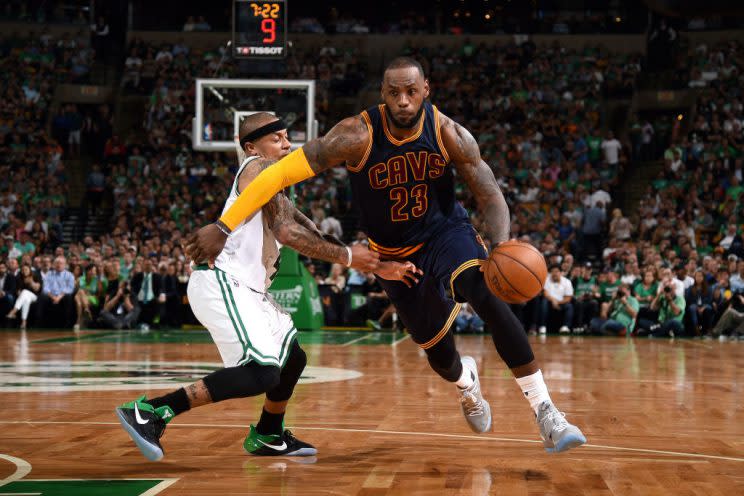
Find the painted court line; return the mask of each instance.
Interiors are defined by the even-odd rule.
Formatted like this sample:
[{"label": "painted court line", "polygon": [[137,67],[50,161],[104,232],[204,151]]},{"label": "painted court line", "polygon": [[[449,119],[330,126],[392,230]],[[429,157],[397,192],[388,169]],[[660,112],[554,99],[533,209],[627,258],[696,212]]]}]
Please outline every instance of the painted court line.
[{"label": "painted court line", "polygon": [[369,338],[373,336],[369,334],[353,339],[352,340],[342,344],[341,347],[344,347],[349,346],[358,342]]},{"label": "painted court line", "polygon": [[26,461],[22,459],[11,456],[10,455],[0,454],[0,458],[12,463],[17,467],[14,473],[4,479],[0,480],[0,487],[16,481],[21,479],[31,472],[31,464]]},{"label": "painted court line", "polygon": [[[470,440],[491,442],[496,441],[535,444],[543,444],[539,440],[486,436],[482,436],[424,432],[392,431],[386,430],[339,428],[293,425],[291,429],[343,432],[364,433],[385,435],[431,437]],[[582,447],[590,448],[674,456],[739,462],[744,462],[744,458],[662,450],[591,444],[586,444]],[[0,425],[24,424],[31,425],[86,425],[119,426],[119,422],[83,422],[61,421],[0,421]],[[211,424],[189,423],[170,424],[171,428],[181,427],[197,428],[246,429],[246,425],[234,424]]]}]

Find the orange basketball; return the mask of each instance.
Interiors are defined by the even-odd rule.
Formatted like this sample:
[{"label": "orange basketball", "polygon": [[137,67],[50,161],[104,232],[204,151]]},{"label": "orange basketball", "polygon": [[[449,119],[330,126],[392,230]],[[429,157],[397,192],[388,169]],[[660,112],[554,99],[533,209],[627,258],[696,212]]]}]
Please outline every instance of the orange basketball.
[{"label": "orange basketball", "polygon": [[547,267],[543,255],[531,244],[515,240],[511,240],[500,244],[494,248],[485,264],[484,272],[487,285],[493,294],[505,302],[514,304],[527,302],[539,294],[547,277]]}]

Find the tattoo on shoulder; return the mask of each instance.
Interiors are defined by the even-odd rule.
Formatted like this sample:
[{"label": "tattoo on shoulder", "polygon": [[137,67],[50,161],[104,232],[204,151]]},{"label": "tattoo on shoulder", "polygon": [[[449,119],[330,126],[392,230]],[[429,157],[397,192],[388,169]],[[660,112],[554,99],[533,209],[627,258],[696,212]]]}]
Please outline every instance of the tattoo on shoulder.
[{"label": "tattoo on shoulder", "polygon": [[347,162],[358,162],[364,154],[369,140],[369,136],[364,119],[358,115],[344,119],[334,126],[325,136],[307,143],[303,149],[312,169],[317,173]]}]

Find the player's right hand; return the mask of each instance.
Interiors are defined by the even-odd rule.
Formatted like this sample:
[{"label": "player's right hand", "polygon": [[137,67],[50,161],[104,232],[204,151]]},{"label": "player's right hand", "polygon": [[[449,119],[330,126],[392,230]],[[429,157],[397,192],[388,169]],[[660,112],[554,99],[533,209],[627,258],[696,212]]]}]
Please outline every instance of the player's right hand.
[{"label": "player's right hand", "polygon": [[207,263],[211,269],[214,267],[214,261],[224,247],[228,236],[216,225],[213,223],[203,227],[189,237],[186,243],[185,248],[186,255],[196,264]]},{"label": "player's right hand", "polygon": [[352,258],[350,267],[361,272],[375,272],[380,262],[378,253],[370,250],[361,244],[356,244],[351,246]]},{"label": "player's right hand", "polygon": [[410,288],[417,284],[421,275],[423,275],[423,271],[419,269],[411,262],[406,262],[402,263],[393,261],[381,261],[378,266],[377,270],[375,272],[380,278],[388,280],[397,280],[402,282]]}]

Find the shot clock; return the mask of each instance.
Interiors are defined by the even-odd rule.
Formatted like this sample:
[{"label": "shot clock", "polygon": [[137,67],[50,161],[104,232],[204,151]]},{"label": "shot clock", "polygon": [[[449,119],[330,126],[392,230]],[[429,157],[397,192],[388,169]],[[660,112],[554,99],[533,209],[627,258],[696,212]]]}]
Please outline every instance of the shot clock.
[{"label": "shot clock", "polygon": [[233,0],[233,53],[234,57],[255,58],[282,58],[286,56],[287,5],[285,0],[258,1],[252,0]]}]

